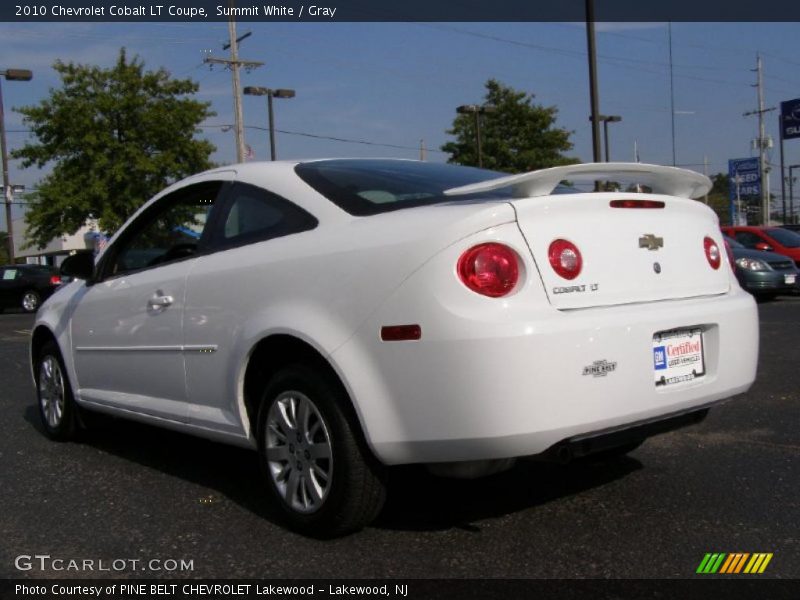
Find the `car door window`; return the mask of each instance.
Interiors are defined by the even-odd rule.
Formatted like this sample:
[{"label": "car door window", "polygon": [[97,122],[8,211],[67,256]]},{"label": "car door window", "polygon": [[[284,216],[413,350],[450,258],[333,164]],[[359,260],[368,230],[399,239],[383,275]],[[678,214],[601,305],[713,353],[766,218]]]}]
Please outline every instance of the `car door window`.
[{"label": "car door window", "polygon": [[154,267],[194,256],[205,249],[204,234],[222,186],[222,182],[205,182],[183,188],[164,197],[129,227],[112,250],[109,261],[102,270],[107,277]]},{"label": "car door window", "polygon": [[287,200],[258,187],[241,183],[237,183],[232,186],[219,219],[220,226],[211,243],[214,248],[224,248],[261,241],[313,229],[318,221],[307,212]]},{"label": "car door window", "polygon": [[735,236],[736,240],[748,248],[754,248],[756,244],[760,243],[764,241],[760,236],[751,232],[741,231],[740,232],[736,232]]}]

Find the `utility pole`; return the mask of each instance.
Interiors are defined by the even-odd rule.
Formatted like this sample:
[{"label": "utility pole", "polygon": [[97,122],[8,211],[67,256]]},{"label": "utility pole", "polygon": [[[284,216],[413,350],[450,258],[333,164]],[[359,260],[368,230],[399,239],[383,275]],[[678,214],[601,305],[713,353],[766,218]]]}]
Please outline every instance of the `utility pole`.
[{"label": "utility pole", "polygon": [[676,141],[675,118],[674,89],[673,61],[672,40],[672,36],[671,21],[668,24],[668,38],[669,60],[670,82],[671,131],[672,135],[672,166],[676,166]]},{"label": "utility pole", "polygon": [[[704,154],[704,174],[707,178],[708,177],[709,165],[708,156]],[[704,196],[704,202],[707,206],[708,204],[708,194],[707,192]]]},{"label": "utility pole", "polygon": [[419,160],[422,161],[426,161],[426,151],[424,143],[424,139],[420,139],[419,156]]},{"label": "utility pole", "polygon": [[[600,126],[599,115],[599,105],[597,81],[595,30],[594,0],[586,0],[586,24],[589,70],[590,98],[591,112],[590,117],[592,125],[592,140],[593,162],[597,163],[601,161]],[[596,190],[598,185],[596,181]]]},{"label": "utility pole", "polygon": [[[10,183],[9,176],[8,153],[4,116],[2,93],[2,87],[0,84],[0,159],[2,162],[2,188],[7,226],[7,235],[8,263],[13,264],[15,259],[14,252],[14,243],[12,210],[13,190],[14,186]],[[7,69],[5,70],[0,70],[0,80],[5,79],[11,81],[30,81],[33,75],[31,71],[26,69]]]},{"label": "utility pole", "polygon": [[[238,56],[238,43],[252,34],[248,33],[237,39],[236,34],[236,25],[234,17],[229,18],[229,44],[224,45],[223,49],[230,48],[230,59],[217,58],[209,56],[203,59],[205,64],[221,64],[231,69],[232,73],[233,96],[234,100],[234,124],[237,162],[243,162],[245,155],[245,147],[240,78],[240,68],[252,69],[263,66],[263,62],[244,60],[240,60]],[[230,0],[229,5],[232,9],[235,0]]]},{"label": "utility pole", "polygon": [[764,106],[762,62],[760,54],[757,54],[757,65],[755,71],[757,74],[757,83],[751,87],[757,87],[758,103],[758,109],[744,113],[744,116],[749,116],[754,114],[758,115],[759,126],[759,134],[755,144],[759,151],[759,169],[761,177],[761,201],[762,225],[769,225],[770,211],[769,171],[766,160],[766,151],[771,145],[771,138],[766,137],[765,128],[764,114],[777,109],[774,107],[767,109]]},{"label": "utility pole", "polygon": [[495,112],[496,107],[491,105],[479,105],[471,104],[458,106],[456,110],[458,114],[468,114],[473,113],[475,117],[475,124],[474,126],[476,138],[476,144],[478,165],[479,169],[483,167],[483,158],[482,147],[481,128],[482,116],[486,114]]}]

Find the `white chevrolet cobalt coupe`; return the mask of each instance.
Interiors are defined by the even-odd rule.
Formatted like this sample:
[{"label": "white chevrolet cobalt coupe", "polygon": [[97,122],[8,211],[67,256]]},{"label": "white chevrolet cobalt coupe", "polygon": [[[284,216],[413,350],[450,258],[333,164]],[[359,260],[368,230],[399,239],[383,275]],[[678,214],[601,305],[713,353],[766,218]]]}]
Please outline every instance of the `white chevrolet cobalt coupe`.
[{"label": "white chevrolet cobalt coupe", "polygon": [[[752,297],[738,287],[714,212],[696,200],[711,187],[707,177],[681,169],[626,163],[572,165],[512,176],[472,168],[403,160],[336,160],[254,163],[219,168],[179,181],[148,202],[119,230],[96,261],[86,252],[66,259],[62,272],[78,279],[58,290],[40,309],[32,334],[31,359],[44,429],[55,440],[69,439],[84,425],[89,410],[124,417],[258,450],[271,493],[292,527],[307,533],[333,535],[355,530],[372,520],[382,507],[388,466],[417,463],[443,475],[473,477],[499,472],[521,456],[565,460],[594,453],[619,454],[630,451],[648,436],[702,420],[711,405],[747,390],[755,378],[758,348],[757,314]],[[637,183],[626,191],[581,193],[562,182],[627,180]]]}]

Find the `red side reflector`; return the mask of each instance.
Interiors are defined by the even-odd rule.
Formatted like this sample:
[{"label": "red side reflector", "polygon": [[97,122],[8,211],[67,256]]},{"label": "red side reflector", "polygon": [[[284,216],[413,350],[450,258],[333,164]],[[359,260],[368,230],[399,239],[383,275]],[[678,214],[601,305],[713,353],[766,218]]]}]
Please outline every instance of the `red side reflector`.
[{"label": "red side reflector", "polygon": [[50,284],[56,286],[61,284],[61,280],[60,276],[56,275],[52,275],[50,279]]},{"label": "red side reflector", "polygon": [[412,325],[406,325],[384,326],[381,329],[381,339],[384,341],[411,341],[421,339],[421,326],[414,324]]},{"label": "red side reflector", "polygon": [[614,200],[610,201],[610,207],[614,208],[618,208],[663,209],[665,205],[664,201],[644,200],[637,200],[629,199],[627,200]]}]

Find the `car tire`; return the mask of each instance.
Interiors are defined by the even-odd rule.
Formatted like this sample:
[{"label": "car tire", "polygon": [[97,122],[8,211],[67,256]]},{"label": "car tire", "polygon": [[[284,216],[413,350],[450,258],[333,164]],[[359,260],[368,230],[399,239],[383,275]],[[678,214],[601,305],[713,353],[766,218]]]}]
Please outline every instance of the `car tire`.
[{"label": "car tire", "polygon": [[35,290],[29,290],[23,293],[20,304],[23,311],[29,313],[36,312],[41,303],[41,297]]},{"label": "car tire", "polygon": [[68,441],[76,438],[79,430],[80,418],[60,351],[55,342],[49,341],[43,345],[36,361],[35,376],[38,410],[45,433],[50,438],[57,441]]},{"label": "car tire", "polygon": [[259,452],[262,466],[271,495],[292,528],[302,533],[317,537],[332,537],[357,531],[373,520],[380,511],[385,499],[385,470],[367,448],[346,392],[338,381],[305,365],[297,364],[282,369],[269,381],[262,396],[258,424]]}]

